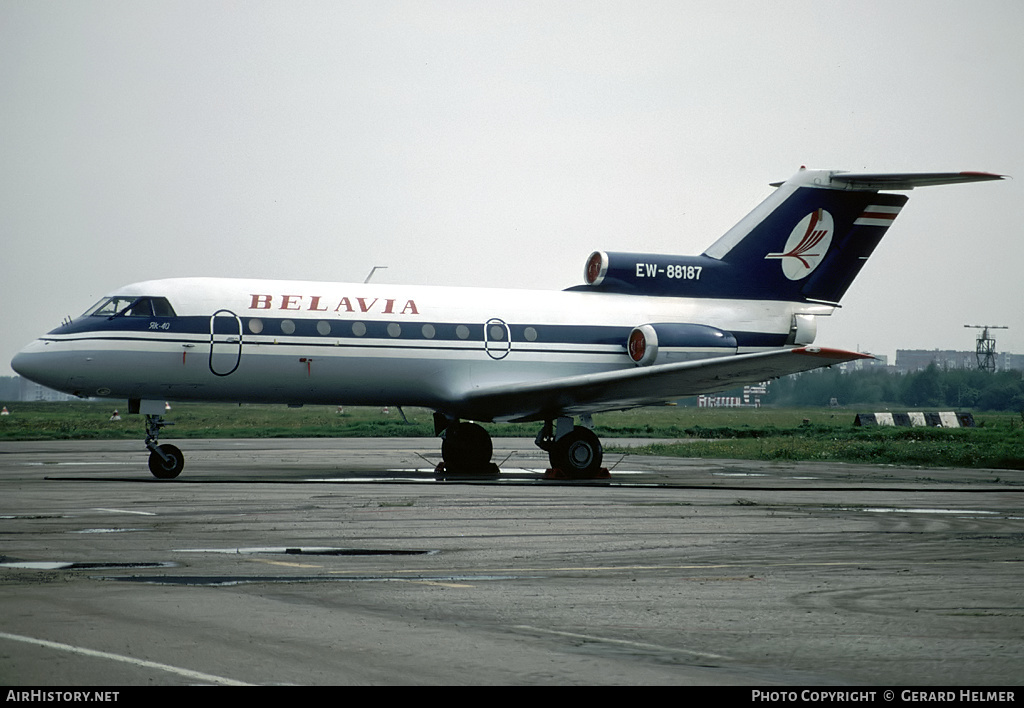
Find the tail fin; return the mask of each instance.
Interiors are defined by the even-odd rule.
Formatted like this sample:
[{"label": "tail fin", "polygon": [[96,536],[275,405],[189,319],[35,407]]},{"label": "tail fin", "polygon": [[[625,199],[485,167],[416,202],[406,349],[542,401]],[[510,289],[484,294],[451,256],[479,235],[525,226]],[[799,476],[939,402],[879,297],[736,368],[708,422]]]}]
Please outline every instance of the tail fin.
[{"label": "tail fin", "polygon": [[861,174],[802,169],[793,178],[778,184],[775,192],[699,256],[670,256],[658,254],[594,252],[583,270],[587,287],[605,291],[661,296],[781,300],[837,304],[909,198],[879,190],[907,190],[922,186],[1002,179],[1000,175],[974,172],[942,173]]},{"label": "tail fin", "polygon": [[880,193],[880,189],[907,190],[922,186],[1001,179],[999,175],[971,172],[947,173],[859,174],[801,169],[795,176],[777,186],[778,190],[702,254],[729,267],[732,296],[838,303],[908,199],[905,195]]}]

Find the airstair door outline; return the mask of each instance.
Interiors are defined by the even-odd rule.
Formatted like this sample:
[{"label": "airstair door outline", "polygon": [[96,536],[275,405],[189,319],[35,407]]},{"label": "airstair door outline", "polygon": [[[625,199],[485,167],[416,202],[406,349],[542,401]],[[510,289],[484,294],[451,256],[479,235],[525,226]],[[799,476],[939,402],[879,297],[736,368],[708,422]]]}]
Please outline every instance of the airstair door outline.
[{"label": "airstair door outline", "polygon": [[505,358],[509,353],[511,349],[511,331],[507,323],[498,318],[492,318],[487,321],[484,326],[484,345],[486,353],[493,359],[498,360]]},{"label": "airstair door outline", "polygon": [[230,310],[222,309],[215,312],[210,318],[210,342],[209,367],[212,373],[218,376],[227,376],[235,372],[240,365],[243,342],[243,330],[241,318]]}]

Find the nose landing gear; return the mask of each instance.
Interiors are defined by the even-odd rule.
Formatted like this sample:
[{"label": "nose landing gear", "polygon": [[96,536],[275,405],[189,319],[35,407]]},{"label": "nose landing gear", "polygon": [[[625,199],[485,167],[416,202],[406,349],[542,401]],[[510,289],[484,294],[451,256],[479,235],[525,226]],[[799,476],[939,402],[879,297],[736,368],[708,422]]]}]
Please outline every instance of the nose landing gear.
[{"label": "nose landing gear", "polygon": [[177,477],[181,472],[184,466],[184,455],[178,447],[170,444],[157,445],[157,442],[161,428],[167,425],[173,425],[173,423],[164,421],[162,415],[146,414],[146,437],[145,444],[150,453],[148,464],[152,475],[159,479],[172,479]]}]

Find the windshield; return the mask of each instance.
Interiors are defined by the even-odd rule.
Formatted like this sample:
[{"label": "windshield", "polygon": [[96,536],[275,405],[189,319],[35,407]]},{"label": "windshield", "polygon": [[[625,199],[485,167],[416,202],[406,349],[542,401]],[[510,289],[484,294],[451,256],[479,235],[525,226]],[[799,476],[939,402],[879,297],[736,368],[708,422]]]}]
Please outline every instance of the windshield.
[{"label": "windshield", "polygon": [[119,315],[133,317],[175,317],[175,312],[166,298],[158,297],[130,297],[116,296],[104,299],[85,312],[83,316],[100,316],[111,317]]}]

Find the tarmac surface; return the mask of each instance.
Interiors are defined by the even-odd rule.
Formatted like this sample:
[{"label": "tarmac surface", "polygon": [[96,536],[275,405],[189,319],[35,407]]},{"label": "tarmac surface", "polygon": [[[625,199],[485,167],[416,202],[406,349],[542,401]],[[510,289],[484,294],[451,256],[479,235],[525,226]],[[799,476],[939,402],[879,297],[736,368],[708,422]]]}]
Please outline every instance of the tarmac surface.
[{"label": "tarmac surface", "polygon": [[547,456],[524,439],[494,441],[498,478],[439,480],[433,473],[440,447],[430,439],[174,440],[187,456],[183,476],[168,482],[150,477],[141,441],[0,443],[0,686],[42,686],[218,684],[305,685],[551,684],[850,685],[890,686],[951,685],[1017,686],[1024,683],[1024,474],[1010,471],[682,459],[606,453],[610,480],[563,482],[543,479]]}]

